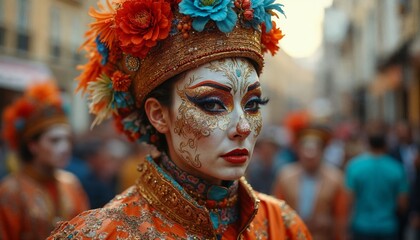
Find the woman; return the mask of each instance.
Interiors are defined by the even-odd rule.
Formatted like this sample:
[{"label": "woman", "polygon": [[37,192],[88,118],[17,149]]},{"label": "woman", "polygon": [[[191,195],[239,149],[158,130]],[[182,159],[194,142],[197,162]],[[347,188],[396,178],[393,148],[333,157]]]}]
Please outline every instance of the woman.
[{"label": "woman", "polygon": [[270,1],[263,2],[237,1],[201,1],[128,0],[109,3],[108,9],[100,5],[100,12],[91,9],[91,15],[97,19],[91,26],[86,44],[90,59],[79,78],[80,88],[88,91],[91,101],[91,111],[98,115],[94,123],[113,115],[120,130],[132,139],[146,141],[156,146],[161,153],[157,158],[149,156],[138,166],[139,176],[136,184],[117,197],[103,208],[84,213],[71,221],[64,223],[56,229],[50,239],[71,238],[89,239],[93,238],[164,239],[311,239],[305,226],[293,211],[283,202],[253,191],[243,178],[258,135],[262,126],[262,120],[259,107],[267,102],[262,96],[258,75],[263,67],[262,47],[274,53],[278,48],[276,44],[283,35],[271,20],[276,11],[282,12],[281,6]]},{"label": "woman", "polygon": [[71,219],[79,213],[88,209],[87,198],[79,182],[73,174],[58,169],[65,166],[70,156],[71,146],[71,131],[66,117],[62,108],[58,90],[53,84],[49,82],[32,86],[26,91],[25,95],[7,108],[3,115],[3,131],[4,137],[10,147],[18,152],[21,163],[20,169],[6,177],[0,184],[0,239],[45,239],[58,221]]}]

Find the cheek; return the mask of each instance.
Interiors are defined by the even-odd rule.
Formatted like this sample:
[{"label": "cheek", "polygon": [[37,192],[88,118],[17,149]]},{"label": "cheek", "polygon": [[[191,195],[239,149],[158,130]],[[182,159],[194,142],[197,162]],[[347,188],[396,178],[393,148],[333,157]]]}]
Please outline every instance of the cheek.
[{"label": "cheek", "polygon": [[260,133],[262,126],[262,117],[260,112],[253,114],[245,114],[245,117],[249,124],[254,134],[253,135],[254,144],[255,144],[256,138]]},{"label": "cheek", "polygon": [[214,115],[205,113],[193,104],[184,98],[178,109],[178,111],[174,113],[176,116],[174,131],[176,134],[185,137],[192,137],[198,139],[209,136],[215,129],[219,129],[225,131],[230,123],[230,119],[228,115]]}]

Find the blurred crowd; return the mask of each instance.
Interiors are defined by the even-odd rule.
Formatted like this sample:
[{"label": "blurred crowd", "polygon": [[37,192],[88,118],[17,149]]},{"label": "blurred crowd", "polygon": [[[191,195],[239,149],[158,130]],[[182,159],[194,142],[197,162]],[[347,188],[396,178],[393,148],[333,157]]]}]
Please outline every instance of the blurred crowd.
[{"label": "blurred crowd", "polygon": [[420,148],[418,131],[405,122],[399,122],[389,125],[379,121],[374,121],[362,124],[355,121],[337,124],[301,123],[292,125],[288,123],[281,125],[264,127],[255,147],[253,159],[247,173],[247,177],[254,189],[283,199],[295,209],[307,225],[315,239],[420,239]]}]

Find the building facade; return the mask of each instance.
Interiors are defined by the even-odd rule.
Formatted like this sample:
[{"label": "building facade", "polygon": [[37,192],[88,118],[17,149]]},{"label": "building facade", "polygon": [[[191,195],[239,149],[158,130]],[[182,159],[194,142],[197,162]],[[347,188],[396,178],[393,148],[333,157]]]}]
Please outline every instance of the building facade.
[{"label": "building facade", "polygon": [[389,123],[394,123],[399,120],[405,120],[411,122],[415,127],[420,127],[420,118],[419,79],[412,60],[416,52],[413,47],[420,32],[420,2],[416,0],[334,0],[332,7],[326,10],[326,18],[324,28],[324,55],[323,64],[318,75],[324,84],[324,91],[319,94],[332,99],[332,103],[336,104],[335,109],[339,109],[338,115],[343,119],[355,117],[362,121],[373,119],[383,119]]},{"label": "building facade", "polygon": [[81,97],[73,94],[75,85],[74,78],[79,74],[75,67],[84,61],[83,53],[78,50],[84,39],[83,35],[91,18],[87,14],[88,8],[96,2],[91,0],[0,0],[0,96],[2,109],[32,81],[50,78],[56,81],[65,94],[71,113],[71,119],[76,130],[85,130],[88,124],[88,116],[86,108]]}]

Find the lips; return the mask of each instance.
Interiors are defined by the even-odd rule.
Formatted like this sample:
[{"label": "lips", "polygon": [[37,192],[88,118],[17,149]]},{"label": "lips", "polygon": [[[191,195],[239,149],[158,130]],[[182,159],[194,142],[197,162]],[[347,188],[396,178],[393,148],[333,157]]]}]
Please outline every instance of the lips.
[{"label": "lips", "polygon": [[247,149],[236,149],[234,150],[229,152],[221,156],[222,158],[228,162],[235,164],[241,164],[246,162],[249,156],[249,153]]}]

